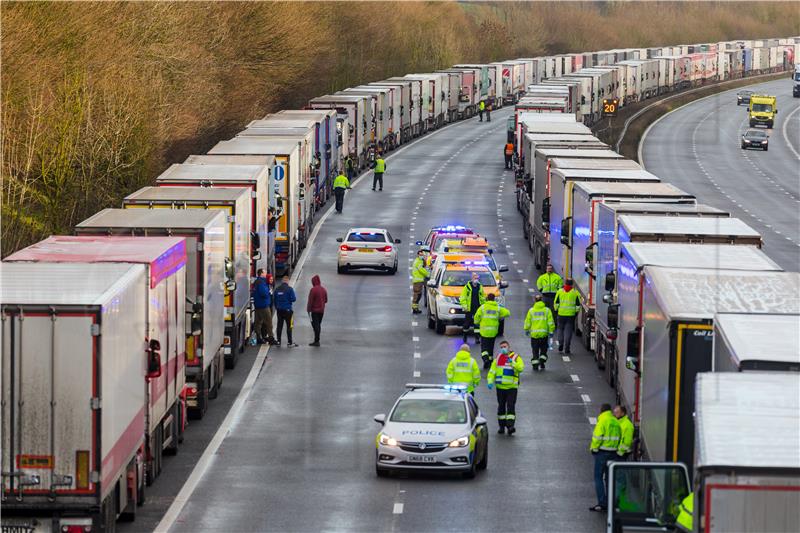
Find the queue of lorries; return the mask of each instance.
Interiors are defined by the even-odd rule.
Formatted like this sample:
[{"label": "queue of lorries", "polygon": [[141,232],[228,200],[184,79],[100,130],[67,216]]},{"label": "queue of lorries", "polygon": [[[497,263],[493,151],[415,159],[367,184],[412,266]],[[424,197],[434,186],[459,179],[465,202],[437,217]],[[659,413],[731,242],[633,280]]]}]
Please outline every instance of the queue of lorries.
[{"label": "queue of lorries", "polygon": [[666,182],[606,146],[573,113],[531,112],[518,110],[516,142],[521,154],[517,167],[518,205],[536,268],[550,264],[562,278],[572,278],[582,300],[577,323],[585,347],[591,352],[635,424],[634,462],[615,465],[609,476],[608,533],[628,530],[645,531],[673,527],[680,502],[693,490],[696,531],[796,531],[800,529],[800,320],[800,272],[786,272],[761,251],[762,236],[740,219],[700,202],[698,198]]},{"label": "queue of lorries", "polygon": [[[571,113],[573,118],[536,132],[523,130],[532,185],[554,174],[554,190],[569,200],[553,209],[553,221],[563,211],[569,221],[599,216],[598,199],[623,192],[602,190],[604,169],[619,169],[618,188],[652,181],[648,200],[667,198],[690,211],[693,199],[647,175],[634,163],[608,152],[577,119],[589,123],[600,115],[599,101],[613,94],[625,103],[712,79],[729,78],[786,68],[800,50],[800,38],[793,38],[570,54],[478,64],[462,64],[434,72],[393,77],[311,99],[306,110],[283,110],[253,121],[233,139],[221,141],[205,154],[192,155],[155,177],[155,185],[128,194],[119,209],[105,209],[77,225],[74,236],[53,236],[4,258],[0,280],[2,321],[2,527],[41,531],[114,531],[117,518],[132,519],[162,467],[162,455],[177,452],[189,417],[201,418],[222,385],[226,368],[233,368],[250,335],[250,284],[260,268],[273,277],[292,271],[313,230],[315,216],[330,198],[332,179],[351,162],[355,172],[367,168],[375,157],[427,132],[475,114],[481,101],[495,108],[517,103],[516,124],[528,124],[527,117],[543,110],[520,99],[526,93],[552,107],[553,99],[567,101],[558,111]],[[526,230],[542,256],[550,234],[526,219]],[[601,227],[568,225],[562,238],[591,239]],[[610,162],[599,166],[589,156],[576,163],[570,151],[577,141],[586,142],[585,150]],[[453,317],[433,313],[428,324],[439,331]],[[598,285],[595,275],[582,279],[582,290],[589,292]],[[531,221],[551,212],[537,203]],[[596,188],[578,186],[582,178],[596,179]],[[565,252],[559,265],[572,268],[572,255]],[[555,130],[566,135],[555,145],[548,135]],[[712,216],[712,211],[695,207],[697,216]],[[438,299],[438,287],[431,287],[430,298]],[[604,362],[609,349],[598,351]]]}]

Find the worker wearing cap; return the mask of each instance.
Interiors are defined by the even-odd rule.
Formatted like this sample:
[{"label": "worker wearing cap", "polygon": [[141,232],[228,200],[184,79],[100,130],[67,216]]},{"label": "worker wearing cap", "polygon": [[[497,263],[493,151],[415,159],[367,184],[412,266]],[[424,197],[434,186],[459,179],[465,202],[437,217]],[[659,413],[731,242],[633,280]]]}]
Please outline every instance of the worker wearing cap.
[{"label": "worker wearing cap", "polygon": [[524,369],[524,362],[523,358],[511,350],[508,341],[503,340],[500,344],[500,352],[493,361],[487,376],[487,386],[491,390],[495,385],[497,389],[499,434],[506,432],[510,435],[514,435],[516,416],[515,407],[519,382],[519,375]]},{"label": "worker wearing cap", "polygon": [[430,277],[430,272],[428,268],[426,268],[425,251],[423,250],[418,250],[417,257],[413,262],[411,275],[412,279],[413,292],[411,305],[413,314],[421,314],[421,311],[419,307],[419,300],[421,299],[426,280]]},{"label": "worker wearing cap", "polygon": [[479,329],[481,338],[481,355],[484,364],[484,368],[489,368],[492,362],[492,356],[494,348],[495,339],[498,334],[501,319],[502,320],[510,315],[510,311],[498,304],[495,300],[495,295],[491,292],[487,297],[487,301],[477,309],[474,318],[474,322],[479,325]]},{"label": "worker wearing cap", "polygon": [[333,180],[333,189],[335,197],[335,208],[337,213],[341,214],[343,209],[343,203],[346,189],[350,189],[350,182],[346,175],[340,174]]},{"label": "worker wearing cap", "polygon": [[607,496],[605,479],[607,462],[615,460],[620,438],[620,428],[617,420],[613,415],[609,404],[605,403],[600,406],[600,412],[593,433],[590,446],[590,450],[594,458],[594,477],[595,489],[598,503],[589,510],[598,512],[607,510]]},{"label": "worker wearing cap", "polygon": [[468,392],[474,395],[474,389],[480,384],[481,376],[480,370],[477,362],[472,358],[468,344],[464,343],[454,357],[449,361],[446,371],[448,383],[466,385]]},{"label": "worker wearing cap", "polygon": [[548,358],[548,341],[555,331],[555,324],[552,313],[545,305],[542,300],[542,296],[537,294],[535,297],[535,303],[528,311],[524,324],[524,330],[531,338],[532,357],[531,361],[533,370],[544,370],[546,362]]},{"label": "worker wearing cap", "polygon": [[554,305],[553,306],[556,293],[563,286],[563,281],[560,275],[554,272],[552,264],[547,263],[546,272],[539,276],[537,280],[537,288],[542,294],[545,305],[553,312],[555,312]]},{"label": "worker wearing cap", "polygon": [[567,354],[571,353],[570,346],[573,332],[575,328],[576,317],[581,304],[581,298],[578,292],[573,288],[573,279],[567,278],[564,283],[564,286],[557,290],[554,301],[554,305],[557,315],[557,323],[559,351]]},{"label": "worker wearing cap", "polygon": [[620,429],[620,439],[617,451],[617,456],[616,460],[621,461],[627,461],[630,456],[632,449],[634,431],[634,427],[627,415],[627,408],[621,404],[614,407],[613,414],[617,418]]},{"label": "worker wearing cap", "polygon": [[693,529],[693,509],[694,495],[691,491],[681,502],[678,515],[676,521],[676,525],[679,531],[687,533],[692,533]]},{"label": "worker wearing cap", "polygon": [[470,332],[474,332],[476,343],[479,341],[479,332],[474,329],[474,315],[478,308],[485,303],[486,299],[483,288],[479,280],[479,275],[476,271],[471,274],[471,279],[463,288],[459,298],[459,302],[463,311],[465,316],[462,328],[463,342],[467,343],[467,337]]}]

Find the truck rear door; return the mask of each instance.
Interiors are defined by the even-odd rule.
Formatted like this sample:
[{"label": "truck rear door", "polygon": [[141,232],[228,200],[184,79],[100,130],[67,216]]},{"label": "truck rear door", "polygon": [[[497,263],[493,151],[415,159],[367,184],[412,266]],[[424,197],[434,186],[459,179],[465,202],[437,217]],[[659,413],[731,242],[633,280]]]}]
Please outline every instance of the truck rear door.
[{"label": "truck rear door", "polygon": [[688,470],[683,463],[616,462],[609,464],[607,478],[608,508],[606,533],[619,533],[631,531],[673,531],[681,502],[690,491]]}]

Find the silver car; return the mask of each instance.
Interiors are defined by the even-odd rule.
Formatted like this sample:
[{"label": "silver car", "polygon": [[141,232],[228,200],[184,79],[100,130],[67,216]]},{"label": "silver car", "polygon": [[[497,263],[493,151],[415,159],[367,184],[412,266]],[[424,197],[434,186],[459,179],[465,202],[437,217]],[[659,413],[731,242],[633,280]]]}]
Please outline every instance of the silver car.
[{"label": "silver car", "polygon": [[472,395],[466,393],[466,387],[461,385],[407,384],[407,391],[399,397],[389,414],[376,415],[374,419],[383,426],[376,438],[376,472],[379,477],[386,477],[391,471],[418,470],[460,472],[467,478],[474,478],[477,471],[486,469],[488,462],[488,438],[487,421],[482,415]]},{"label": "silver car", "polygon": [[335,239],[339,242],[337,271],[341,274],[353,269],[367,268],[382,270],[395,275],[398,266],[397,247],[393,245],[402,243],[399,239],[393,239],[386,229],[376,228],[351,228],[345,237]]}]

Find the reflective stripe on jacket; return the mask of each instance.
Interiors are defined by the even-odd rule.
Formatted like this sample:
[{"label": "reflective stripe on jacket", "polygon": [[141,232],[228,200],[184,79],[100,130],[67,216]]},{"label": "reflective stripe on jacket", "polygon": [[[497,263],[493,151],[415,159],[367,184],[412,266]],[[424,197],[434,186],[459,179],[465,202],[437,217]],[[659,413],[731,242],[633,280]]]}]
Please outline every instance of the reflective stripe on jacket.
[{"label": "reflective stripe on jacket", "polygon": [[693,532],[693,501],[694,497],[693,492],[690,492],[681,502],[676,522],[680,529],[690,532]]},{"label": "reflective stripe on jacket", "polygon": [[467,385],[467,389],[470,393],[474,388],[480,384],[481,376],[480,369],[477,363],[467,351],[459,351],[454,358],[451,359],[447,367],[446,372],[448,383],[454,383]]},{"label": "reflective stripe on jacket", "polygon": [[552,273],[545,273],[539,276],[537,280],[537,287],[540,292],[545,293],[555,293],[562,287],[563,283],[561,276],[554,272]]},{"label": "reflective stripe on jacket", "polygon": [[[459,302],[462,308],[466,312],[471,311],[472,292],[473,290],[471,282],[468,282],[463,288],[459,298]],[[477,289],[479,292],[479,306],[484,304],[486,300],[482,285],[479,282]]]},{"label": "reflective stripe on jacket", "polygon": [[620,438],[620,428],[617,420],[611,411],[605,411],[599,415],[593,433],[590,448],[591,452],[600,450],[607,451],[617,451]]},{"label": "reflective stripe on jacket", "polygon": [[333,189],[340,188],[346,188],[350,187],[350,182],[348,178],[341,174],[334,179],[333,184]]},{"label": "reflective stripe on jacket", "polygon": [[377,173],[384,173],[386,168],[385,160],[381,159],[383,158],[379,158],[375,160],[375,165],[374,172]]},{"label": "reflective stripe on jacket", "polygon": [[480,333],[482,337],[492,338],[496,337],[498,333],[500,320],[510,315],[510,311],[506,308],[502,307],[495,301],[487,301],[479,307],[474,316],[474,323],[479,325]]},{"label": "reflective stripe on jacket", "polygon": [[618,419],[618,423],[620,427],[620,437],[619,446],[617,451],[618,455],[623,456],[630,452],[631,453],[634,430],[633,424],[627,416],[624,416]]},{"label": "reflective stripe on jacket", "polygon": [[533,338],[544,338],[554,333],[555,329],[555,324],[552,313],[542,301],[538,301],[528,311],[524,324],[524,330]]},{"label": "reflective stripe on jacket", "polygon": [[425,267],[425,262],[423,258],[418,256],[413,263],[412,268],[412,282],[417,283],[424,282],[426,278],[430,277],[429,271]]},{"label": "reflective stripe on jacket", "polygon": [[580,295],[574,287],[570,291],[566,291],[562,288],[557,291],[554,301],[554,307],[559,317],[560,316],[575,316],[578,312],[580,305],[581,298]]},{"label": "reflective stripe on jacket", "polygon": [[499,354],[494,360],[487,375],[487,382],[492,383],[499,389],[516,389],[519,385],[519,375],[524,369],[524,359],[512,351],[508,354]]}]

